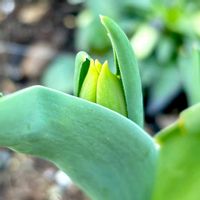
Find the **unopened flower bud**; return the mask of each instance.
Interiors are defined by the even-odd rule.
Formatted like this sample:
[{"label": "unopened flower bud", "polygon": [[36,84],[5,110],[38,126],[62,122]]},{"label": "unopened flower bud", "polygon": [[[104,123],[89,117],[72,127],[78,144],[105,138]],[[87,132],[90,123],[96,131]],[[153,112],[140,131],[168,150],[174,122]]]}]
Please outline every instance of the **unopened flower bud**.
[{"label": "unopened flower bud", "polygon": [[127,111],[123,88],[121,80],[118,76],[113,74],[110,70],[108,66],[108,62],[106,60],[103,65],[97,60],[90,59],[90,65],[86,76],[83,82],[80,92],[79,96],[82,98],[95,103],[99,104],[117,112],[125,116],[127,116]]}]

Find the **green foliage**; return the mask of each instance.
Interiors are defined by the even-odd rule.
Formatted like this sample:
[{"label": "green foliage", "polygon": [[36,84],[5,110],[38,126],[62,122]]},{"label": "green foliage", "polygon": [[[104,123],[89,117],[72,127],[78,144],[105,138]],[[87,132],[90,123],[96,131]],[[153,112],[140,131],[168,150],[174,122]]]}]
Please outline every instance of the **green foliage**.
[{"label": "green foliage", "polygon": [[116,71],[120,76],[121,77],[125,95],[125,97],[127,105],[128,117],[142,127],[143,125],[143,101],[141,83],[139,71],[137,63],[131,46],[126,36],[116,23],[111,20],[107,17],[101,17],[102,24],[104,25],[107,31],[112,44],[115,61]]},{"label": "green foliage", "polygon": [[[152,190],[155,172],[155,165],[157,156],[157,152],[154,142],[150,136],[135,123],[138,123],[141,127],[143,122],[142,95],[140,79],[138,67],[133,52],[126,36],[116,24],[110,19],[106,17],[102,17],[102,22],[109,34],[113,47],[115,58],[117,76],[121,77],[127,105],[128,115],[133,121],[126,118],[119,114],[99,105],[49,89],[43,87],[37,86],[26,89],[0,99],[0,146],[6,146],[17,151],[41,157],[49,160],[53,162],[64,171],[93,199],[98,200],[105,199],[112,200],[131,199],[141,200],[150,198]],[[77,56],[76,60],[75,79],[75,94],[79,94],[91,61],[89,56],[85,52],[80,52]]]},{"label": "green foliage", "polygon": [[75,56],[71,54],[67,54],[65,55],[61,55],[55,58],[53,61],[44,72],[43,76],[41,81],[44,86],[51,88],[68,93],[72,93],[73,83],[74,63]]},{"label": "green foliage", "polygon": [[176,66],[172,65],[168,65],[170,66],[163,67],[163,69],[157,69],[158,71],[156,72],[160,71],[160,76],[156,78],[150,89],[149,102],[147,109],[147,111],[149,114],[153,113],[157,113],[159,112],[159,108],[164,107],[169,104],[169,103],[173,98],[173,97],[177,95],[177,94],[180,90],[181,86],[181,78],[178,70]]},{"label": "green foliage", "polygon": [[183,83],[184,87],[188,100],[189,104],[192,105],[197,103],[200,102],[200,92],[199,94],[200,88],[200,51],[197,45],[197,43],[190,52],[185,52],[182,54],[182,58],[179,63],[180,67],[180,70],[182,74],[183,79]]},{"label": "green foliage", "polygon": [[[132,34],[135,27],[138,23],[138,15],[141,16],[141,12],[146,15],[151,4],[149,0],[136,1],[126,0],[123,1],[119,0],[106,0],[108,1],[102,0],[103,1],[85,0],[85,9],[79,14],[77,22],[78,28],[76,38],[76,45],[78,49],[85,49],[91,53],[97,53],[104,54],[111,47],[108,39],[104,30],[99,21],[99,15],[105,15],[111,17],[117,21],[123,28],[126,33]],[[96,37],[97,34],[100,37]],[[140,21],[140,16],[139,19]]]},{"label": "green foliage", "polygon": [[166,129],[162,130],[156,137],[157,141],[161,144],[157,169],[157,174],[154,193],[153,200],[166,200],[170,199],[195,200],[199,200],[199,192],[200,178],[199,180],[200,172],[200,161],[199,157],[200,149],[200,134],[199,136],[200,130],[199,122],[200,120],[200,104],[196,104],[196,105],[182,112],[178,121]]},{"label": "green foliage", "polygon": [[[137,63],[130,45],[125,35],[116,23],[107,17],[101,17],[101,21],[107,32],[112,44],[115,63],[116,76],[120,76],[125,97],[128,114],[128,118],[103,106],[47,88],[39,86],[34,86],[0,98],[0,146],[7,147],[16,151],[41,157],[52,162],[69,175],[76,184],[93,200],[178,200],[198,200],[199,196],[200,172],[200,161],[199,157],[200,149],[199,135],[200,131],[200,102],[182,112],[179,118],[175,123],[163,130],[153,139],[142,128],[143,118],[142,97],[140,77]],[[85,52],[80,52],[76,58],[74,93],[79,97],[92,59]],[[188,84],[195,101],[199,102],[199,56],[195,53],[191,73],[194,79]],[[173,81],[174,66],[172,63],[166,70],[166,74],[170,74],[172,79],[165,77],[166,82],[170,82],[170,88]],[[158,96],[163,99],[164,92],[169,91],[169,86],[160,82]],[[173,18],[178,21],[180,12]],[[162,55],[163,63],[167,56]]]},{"label": "green foliage", "polygon": [[[165,70],[169,66],[176,66],[174,77],[176,76],[176,72],[178,69],[178,63],[182,58],[181,53],[188,50],[192,44],[194,39],[199,39],[200,35],[200,11],[199,13],[200,6],[199,2],[194,0],[189,2],[184,0],[171,1],[151,0],[134,1],[128,0],[123,1],[105,0],[98,1],[92,0],[85,0],[85,6],[83,11],[78,18],[77,48],[87,50],[91,56],[98,54],[98,56],[103,56],[108,53],[111,48],[105,32],[98,20],[99,13],[113,18],[120,26],[128,36],[135,51],[135,54],[138,59],[139,64],[142,75],[143,88],[148,90],[148,94],[150,95],[150,99],[147,99],[149,107],[148,110],[151,110],[152,115],[166,107],[180,92],[185,87],[184,84],[179,85],[181,78],[184,82],[185,77],[178,77],[173,81],[179,83],[172,89],[165,93],[165,98],[160,98],[159,94],[160,92],[160,87],[155,86],[155,82],[158,82],[166,86],[171,74],[166,72],[171,70]],[[162,80],[160,79],[160,75],[166,77]],[[156,109],[151,109],[155,107],[155,106],[154,99],[156,102]],[[191,106],[190,99],[189,99],[189,103]],[[153,69],[158,68],[158,70]]]},{"label": "green foliage", "polygon": [[[127,109],[128,114],[128,118],[129,118],[142,127],[143,125],[143,99],[142,94],[141,81],[138,66],[131,46],[126,36],[117,24],[113,21],[107,17],[102,16],[101,21],[108,33],[113,49],[113,53],[115,60],[115,68],[116,74],[120,77],[124,91],[125,98]],[[77,55],[76,61],[75,76],[75,93],[78,97],[80,92],[83,82],[88,71],[90,59],[86,53],[82,52]],[[92,87],[94,86],[89,86]]]},{"label": "green foliage", "polygon": [[155,163],[157,153],[152,139],[140,128],[134,123],[121,115],[103,107],[69,95],[39,86],[35,86],[10,95],[0,99],[0,123],[1,127],[0,136],[0,146],[6,146],[16,151],[38,156],[49,160],[53,162],[61,169],[69,175],[73,180],[77,184],[94,200],[99,200],[103,199],[108,200],[118,200],[125,199],[130,200],[134,199],[139,200],[147,199],[150,197],[154,179]]},{"label": "green foliage", "polygon": [[193,61],[192,66],[191,72],[192,71],[191,77],[192,81],[191,87],[193,99],[192,102],[194,104],[200,102],[200,91],[199,93],[200,89],[200,50],[196,47],[194,50],[193,55],[192,53],[193,57]]}]

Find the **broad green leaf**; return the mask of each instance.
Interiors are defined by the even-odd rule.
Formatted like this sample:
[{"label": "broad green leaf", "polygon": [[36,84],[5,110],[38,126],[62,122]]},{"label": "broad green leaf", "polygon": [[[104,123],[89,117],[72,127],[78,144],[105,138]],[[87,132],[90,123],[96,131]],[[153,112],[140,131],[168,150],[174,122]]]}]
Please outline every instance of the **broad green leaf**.
[{"label": "broad green leaf", "polygon": [[143,125],[143,99],[142,94],[141,81],[140,77],[139,70],[132,48],[128,39],[124,33],[121,29],[114,21],[107,17],[103,16],[101,16],[101,21],[102,23],[105,27],[107,31],[111,41],[115,57],[116,65],[116,72],[120,72],[120,74],[124,90],[127,107],[128,113],[128,117],[140,126],[142,127]]},{"label": "broad green leaf", "polygon": [[158,161],[156,178],[154,191],[153,200],[179,200],[177,199],[186,200],[199,200],[200,172],[200,130],[200,104],[196,104],[196,105],[186,110],[180,114],[180,118],[172,125],[159,133],[156,138],[160,145],[160,151]]},{"label": "broad green leaf", "polygon": [[0,146],[8,147],[17,151],[41,157],[50,160],[71,177],[88,195],[92,200],[149,200],[151,196],[157,153],[155,146],[151,138],[141,128],[131,121],[121,115],[99,105],[50,89],[38,86],[36,86],[15,93],[0,99]]}]

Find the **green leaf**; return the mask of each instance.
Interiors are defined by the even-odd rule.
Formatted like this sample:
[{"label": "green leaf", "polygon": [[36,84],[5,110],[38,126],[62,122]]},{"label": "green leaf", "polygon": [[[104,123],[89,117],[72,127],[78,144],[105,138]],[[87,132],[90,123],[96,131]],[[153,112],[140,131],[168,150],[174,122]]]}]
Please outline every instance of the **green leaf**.
[{"label": "green leaf", "polygon": [[159,31],[155,28],[148,24],[144,23],[145,24],[141,24],[137,29],[131,40],[132,45],[135,51],[135,54],[138,59],[144,59],[150,56],[155,48],[155,47],[158,42],[160,35]]},{"label": "green leaf", "polygon": [[191,89],[192,89],[193,100],[193,104],[198,103],[200,102],[200,50],[196,47],[194,47],[193,50],[192,58],[193,58],[192,68],[191,73],[192,73],[190,77],[192,81]]},{"label": "green leaf", "polygon": [[156,57],[158,61],[161,64],[159,65],[164,65],[169,62],[173,60],[173,56],[176,50],[176,45],[173,37],[165,36],[166,35],[162,36],[161,37],[157,45],[157,48],[155,49],[156,53]]},{"label": "green leaf", "polygon": [[79,96],[80,91],[84,80],[89,68],[90,62],[90,58],[88,54],[82,51],[78,53],[75,60],[75,65],[74,80],[75,84],[74,82],[74,95]]},{"label": "green leaf", "polygon": [[110,45],[109,40],[104,29],[100,23],[98,15],[93,15],[90,10],[86,10],[80,13],[77,21],[78,25],[78,28],[76,32],[76,39],[75,41],[77,49],[81,50],[83,49],[91,53],[100,54],[102,55],[103,54],[110,49]]},{"label": "green leaf", "polygon": [[72,93],[73,89],[73,82],[74,66],[74,62],[75,56],[72,54],[65,54],[63,55],[57,56],[53,61],[47,68],[44,72],[43,76],[41,81],[44,86],[61,91],[68,93]]},{"label": "green leaf", "polygon": [[17,151],[41,157],[50,160],[66,173],[94,200],[145,200],[150,200],[154,178],[154,175],[157,152],[154,144],[151,138],[141,128],[131,121],[121,115],[99,105],[50,89],[38,86],[36,86],[15,93],[0,99],[0,146],[6,146]]},{"label": "green leaf", "polygon": [[114,21],[107,17],[103,16],[101,16],[101,21],[102,23],[105,27],[107,31],[111,41],[114,53],[114,55],[116,62],[116,72],[120,72],[120,74],[124,90],[127,107],[128,113],[128,118],[132,120],[140,126],[143,127],[143,102],[141,82],[138,66],[134,55],[133,50],[128,39],[124,33],[121,29]]},{"label": "green leaf", "polygon": [[186,200],[199,200],[200,170],[200,130],[200,104],[196,104],[196,105],[186,110],[181,113],[179,119],[173,124],[160,132],[156,137],[156,138],[160,145],[160,150],[157,169],[157,173],[156,178],[154,191],[153,200],[179,200],[177,199]]},{"label": "green leaf", "polygon": [[184,89],[185,89],[189,104],[192,105],[196,104],[196,103],[200,102],[200,59],[200,51],[197,47],[193,47],[192,52],[191,50],[192,53],[187,52],[187,53],[180,55],[179,60],[180,71],[182,76],[183,83]]},{"label": "green leaf", "polygon": [[177,69],[175,65],[174,64],[170,64],[172,65],[169,65],[159,69],[159,72],[158,70],[159,76],[157,77],[155,77],[154,82],[151,87],[150,90],[150,95],[148,104],[147,109],[148,114],[153,115],[161,110],[167,106],[170,102],[179,92],[181,88],[181,82],[179,74]]}]

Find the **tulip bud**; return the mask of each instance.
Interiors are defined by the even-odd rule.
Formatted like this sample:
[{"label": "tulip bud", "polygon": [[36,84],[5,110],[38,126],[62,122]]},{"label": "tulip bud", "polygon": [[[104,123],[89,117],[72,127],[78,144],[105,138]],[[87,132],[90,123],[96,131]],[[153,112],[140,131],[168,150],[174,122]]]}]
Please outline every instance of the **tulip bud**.
[{"label": "tulip bud", "polygon": [[84,99],[91,101],[104,106],[121,114],[125,116],[127,116],[127,111],[123,88],[121,80],[119,76],[113,74],[110,70],[108,66],[108,62],[106,60],[103,65],[97,60],[95,60],[91,59],[89,68],[82,85],[79,96]]}]

